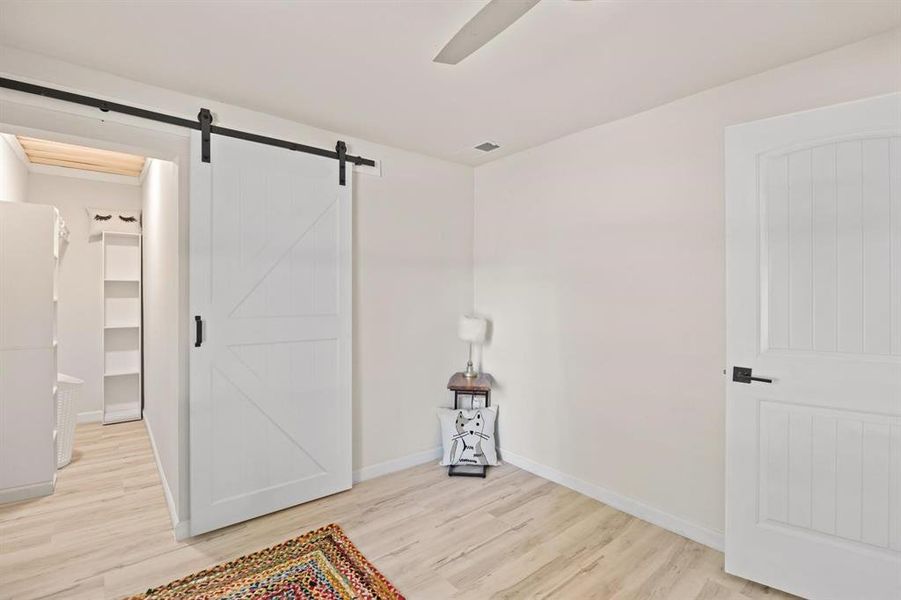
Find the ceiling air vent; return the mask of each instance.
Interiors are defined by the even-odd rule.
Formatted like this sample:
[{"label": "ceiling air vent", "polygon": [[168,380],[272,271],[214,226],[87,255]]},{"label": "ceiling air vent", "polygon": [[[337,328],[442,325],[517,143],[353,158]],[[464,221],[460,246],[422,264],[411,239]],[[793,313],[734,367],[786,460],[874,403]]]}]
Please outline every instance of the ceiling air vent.
[{"label": "ceiling air vent", "polygon": [[499,148],[500,146],[492,141],[487,141],[475,146],[475,149],[485,152],[490,152]]}]

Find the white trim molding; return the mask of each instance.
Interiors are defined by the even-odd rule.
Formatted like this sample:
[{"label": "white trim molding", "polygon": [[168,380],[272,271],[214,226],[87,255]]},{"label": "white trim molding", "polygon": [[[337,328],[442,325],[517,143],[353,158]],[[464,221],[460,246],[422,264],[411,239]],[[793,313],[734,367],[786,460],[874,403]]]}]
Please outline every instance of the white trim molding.
[{"label": "white trim molding", "polygon": [[0,490],[0,504],[25,500],[53,494],[55,486],[55,477],[53,481],[45,482],[10,488]]},{"label": "white trim molding", "polygon": [[124,185],[137,186],[142,185],[142,176],[135,177],[110,173],[98,172],[75,168],[63,167],[52,165],[36,164],[28,162],[28,170],[32,173],[91,180]]},{"label": "white trim molding", "polygon": [[171,521],[174,535],[177,542],[190,537],[190,524],[188,520],[180,520],[178,516],[176,506],[169,485],[162,467],[157,447],[148,418],[144,412],[143,420],[150,442],[164,494]]},{"label": "white trim molding", "polygon": [[102,418],[102,410],[96,410],[92,411],[87,411],[79,412],[76,417],[76,423],[88,423],[101,422]]},{"label": "white trim molding", "polygon": [[408,455],[361,468],[353,471],[353,483],[357,483],[423,464],[439,459],[442,454],[442,447],[438,447]]},{"label": "white trim molding", "polygon": [[501,450],[501,459],[519,468],[578,492],[628,514],[709,547],[722,552],[724,548],[724,532],[712,530],[648,505],[640,501],[620,494],[564,473],[507,450]]}]

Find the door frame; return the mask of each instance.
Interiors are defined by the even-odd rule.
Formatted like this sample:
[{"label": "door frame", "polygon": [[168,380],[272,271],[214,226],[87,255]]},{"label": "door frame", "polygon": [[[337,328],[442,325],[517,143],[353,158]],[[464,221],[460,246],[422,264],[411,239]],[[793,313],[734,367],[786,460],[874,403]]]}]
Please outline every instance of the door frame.
[{"label": "door frame", "polygon": [[0,126],[4,133],[26,135],[51,140],[140,155],[175,163],[178,168],[178,241],[179,271],[174,277],[178,290],[178,356],[177,365],[178,393],[176,421],[177,437],[173,442],[175,446],[178,499],[174,498],[157,457],[157,463],[175,538],[179,540],[189,537],[189,464],[188,429],[189,407],[189,333],[188,310],[189,295],[188,262],[189,225],[188,221],[189,179],[188,166],[190,162],[189,131],[183,128],[116,113],[103,113],[101,117],[95,109],[29,94],[0,89]]}]

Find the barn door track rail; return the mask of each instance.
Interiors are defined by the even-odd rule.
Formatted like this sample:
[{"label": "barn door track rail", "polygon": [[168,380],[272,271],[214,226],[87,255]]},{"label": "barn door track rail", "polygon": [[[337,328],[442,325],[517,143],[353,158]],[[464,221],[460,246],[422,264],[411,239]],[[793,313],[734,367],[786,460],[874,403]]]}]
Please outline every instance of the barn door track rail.
[{"label": "barn door track rail", "polygon": [[201,150],[201,160],[207,163],[211,162],[210,139],[211,134],[215,134],[338,160],[339,164],[339,185],[346,186],[346,162],[356,165],[375,166],[374,160],[359,156],[347,154],[347,147],[344,141],[338,141],[334,150],[326,149],[224,127],[213,124],[213,115],[209,109],[201,108],[196,121],[149,110],[16,80],[0,77],[0,88],[9,89],[96,108],[103,112],[114,112],[200,131],[202,143]]}]

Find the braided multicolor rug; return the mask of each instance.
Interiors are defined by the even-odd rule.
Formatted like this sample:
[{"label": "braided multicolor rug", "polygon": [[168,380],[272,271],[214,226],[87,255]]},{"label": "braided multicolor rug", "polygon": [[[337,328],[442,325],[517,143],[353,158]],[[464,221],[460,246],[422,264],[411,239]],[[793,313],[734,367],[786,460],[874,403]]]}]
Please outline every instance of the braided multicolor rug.
[{"label": "braided multicolor rug", "polygon": [[404,600],[402,596],[362,554],[345,535],[337,523],[324,527],[283,543],[191,575],[163,586],[151,589],[127,600],[290,600],[298,599],[347,600],[353,599]]}]

